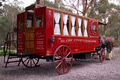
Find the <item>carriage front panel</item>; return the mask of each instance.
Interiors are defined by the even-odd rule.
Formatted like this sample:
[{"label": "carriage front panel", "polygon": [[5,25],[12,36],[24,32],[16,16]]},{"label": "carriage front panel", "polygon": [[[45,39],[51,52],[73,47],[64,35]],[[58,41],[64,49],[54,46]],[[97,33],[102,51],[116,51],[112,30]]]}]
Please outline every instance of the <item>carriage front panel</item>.
[{"label": "carriage front panel", "polygon": [[89,32],[89,36],[90,38],[94,38],[98,39],[99,37],[99,31],[98,22],[93,20],[89,20],[89,29],[88,27]]},{"label": "carriage front panel", "polygon": [[25,36],[24,29],[25,25],[24,24],[25,20],[24,16],[25,18],[25,13],[24,12],[22,13],[17,15],[17,28],[18,32],[17,33],[17,52],[19,53],[23,53],[25,50],[25,44],[24,46],[25,43],[25,39],[24,41]]},{"label": "carriage front panel", "polygon": [[35,54],[41,56],[45,56],[46,52],[45,53],[46,49],[46,30],[45,32],[46,26],[45,28],[46,24],[45,25],[46,21],[46,7],[42,7],[44,8],[39,8],[35,10],[35,16],[37,21],[38,18],[38,23],[36,20],[36,24],[35,35]]}]

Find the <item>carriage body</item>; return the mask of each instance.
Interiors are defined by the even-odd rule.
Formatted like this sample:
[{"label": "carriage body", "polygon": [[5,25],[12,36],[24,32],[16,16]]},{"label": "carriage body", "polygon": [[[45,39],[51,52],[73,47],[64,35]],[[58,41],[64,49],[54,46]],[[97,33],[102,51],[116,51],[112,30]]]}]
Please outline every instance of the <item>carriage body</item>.
[{"label": "carriage body", "polygon": [[[100,21],[89,18],[88,17],[80,16],[76,14],[58,9],[53,8],[39,5],[40,4],[33,4],[33,5],[26,7],[25,12],[21,13],[17,15],[17,29],[15,29],[15,32],[9,33],[8,34],[6,38],[6,40],[4,44],[4,62],[6,63],[5,67],[7,67],[7,64],[10,63],[15,62],[19,62],[18,65],[22,62],[25,67],[32,68],[38,66],[39,59],[46,59],[46,61],[52,61],[54,65],[56,71],[60,74],[64,74],[68,72],[71,68],[73,63],[73,60],[86,59],[93,57],[96,52],[98,56],[99,55],[100,62],[103,62],[105,58],[105,44],[101,43],[105,40],[102,41],[99,35],[99,25],[105,23],[100,22]],[[15,36],[17,31],[17,53],[15,54],[11,53],[10,50],[12,43],[13,45],[14,40],[16,42],[14,39]],[[8,60],[13,58],[19,58],[19,60],[17,61],[10,61]],[[9,52],[7,60],[5,60],[5,59],[7,52]]]},{"label": "carriage body", "polygon": [[47,7],[39,7],[41,8],[37,8],[28,10],[27,9],[24,13],[18,14],[17,18],[18,32],[18,48],[17,46],[18,53],[33,53],[39,56],[53,56],[54,52],[60,45],[64,45],[68,46],[71,50],[73,54],[84,53],[91,52],[95,52],[96,49],[99,45],[100,44],[99,40],[99,21],[95,20],[86,17],[75,15],[77,14],[72,14],[72,13]]}]

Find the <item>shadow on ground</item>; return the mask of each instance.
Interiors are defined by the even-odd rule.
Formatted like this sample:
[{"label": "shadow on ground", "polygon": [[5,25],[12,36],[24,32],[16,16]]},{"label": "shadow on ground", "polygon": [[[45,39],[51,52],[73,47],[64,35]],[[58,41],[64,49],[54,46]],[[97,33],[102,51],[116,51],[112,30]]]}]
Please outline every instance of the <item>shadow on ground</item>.
[{"label": "shadow on ground", "polygon": [[[52,62],[46,62],[42,60],[41,61],[43,62],[40,62],[40,66],[39,67],[29,68],[24,67],[22,64],[19,66],[18,66],[14,64],[8,64],[8,68],[3,68],[5,67],[1,68],[2,70],[1,69],[1,74],[5,76],[12,76],[10,77],[15,76],[19,76],[17,77],[22,76],[28,75],[26,76],[34,75],[47,76],[45,75],[50,76],[58,76],[57,72],[55,70]],[[73,70],[77,68],[80,68],[94,64],[99,63],[101,62],[99,60],[95,60],[89,59],[91,60],[81,60],[75,61],[75,59],[71,70],[72,73],[72,69]]]}]

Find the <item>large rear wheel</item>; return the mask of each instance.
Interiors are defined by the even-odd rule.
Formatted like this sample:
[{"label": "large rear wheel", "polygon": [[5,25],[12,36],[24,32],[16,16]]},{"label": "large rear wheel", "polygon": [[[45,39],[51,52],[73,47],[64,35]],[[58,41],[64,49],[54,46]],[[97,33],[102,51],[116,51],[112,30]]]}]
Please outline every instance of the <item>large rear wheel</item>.
[{"label": "large rear wheel", "polygon": [[55,69],[59,74],[64,74],[68,72],[71,68],[73,63],[73,53],[72,55],[71,50],[68,46],[62,45],[60,46],[55,50],[53,58],[53,61]]}]

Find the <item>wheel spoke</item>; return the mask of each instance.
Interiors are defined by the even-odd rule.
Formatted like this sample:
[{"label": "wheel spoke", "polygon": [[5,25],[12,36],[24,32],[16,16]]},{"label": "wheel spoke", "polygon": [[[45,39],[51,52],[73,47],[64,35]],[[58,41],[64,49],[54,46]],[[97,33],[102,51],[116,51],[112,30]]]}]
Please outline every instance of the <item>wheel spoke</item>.
[{"label": "wheel spoke", "polygon": [[30,59],[30,67],[32,67],[32,59]]},{"label": "wheel spoke", "polygon": [[35,67],[39,60],[40,59],[34,58],[29,57],[25,59],[22,59],[22,61],[23,65],[29,68]]},{"label": "wheel spoke", "polygon": [[54,63],[61,62],[61,60],[57,60],[55,61],[54,62]]},{"label": "wheel spoke", "polygon": [[29,59],[27,63],[26,65],[28,65],[29,61]]},{"label": "wheel spoke", "polygon": [[29,59],[27,58],[23,61],[25,62]]},{"label": "wheel spoke", "polygon": [[34,62],[34,58],[33,61],[34,65],[36,65],[35,60]]},{"label": "wheel spoke", "polygon": [[63,74],[65,71],[65,63],[64,61],[62,65],[64,66],[62,66],[63,70]]},{"label": "wheel spoke", "polygon": [[70,51],[66,56],[66,59],[71,53]]},{"label": "wheel spoke", "polygon": [[67,72],[69,70],[68,66],[65,60],[65,65],[67,69]]},{"label": "wheel spoke", "polygon": [[101,49],[100,56],[100,60],[102,63],[105,59],[105,54],[104,49]]},{"label": "wheel spoke", "polygon": [[62,53],[62,51],[60,50],[57,51],[59,52],[55,55],[61,55]]},{"label": "wheel spoke", "polygon": [[61,63],[59,71],[61,74],[61,70],[63,65],[62,64],[64,63]]},{"label": "wheel spoke", "polygon": [[62,60],[55,68],[57,69],[62,63]]},{"label": "wheel spoke", "polygon": [[72,64],[70,62],[66,61],[66,63],[68,63],[71,67]]},{"label": "wheel spoke", "polygon": [[64,74],[68,72],[72,66],[72,62],[73,58],[71,51],[69,47],[65,46],[61,45],[63,46],[58,47],[55,52],[53,58],[54,66],[56,70],[59,74]]}]

